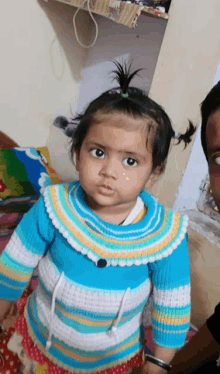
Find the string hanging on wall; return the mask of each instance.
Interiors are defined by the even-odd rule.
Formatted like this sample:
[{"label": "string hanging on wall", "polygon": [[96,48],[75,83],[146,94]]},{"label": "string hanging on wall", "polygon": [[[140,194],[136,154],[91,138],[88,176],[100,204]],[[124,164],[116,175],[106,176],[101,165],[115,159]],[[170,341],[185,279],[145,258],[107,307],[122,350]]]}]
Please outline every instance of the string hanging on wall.
[{"label": "string hanging on wall", "polygon": [[[73,24],[75,35],[77,41],[82,47],[87,48],[91,48],[96,42],[98,35],[98,25],[95,19],[92,14],[90,7],[90,0],[85,0],[78,8],[75,13],[73,17]],[[88,11],[95,25],[95,36],[94,40],[90,45],[86,45],[82,43],[79,39],[76,24],[76,16],[80,10],[81,10],[85,3],[87,3],[87,5]]]}]

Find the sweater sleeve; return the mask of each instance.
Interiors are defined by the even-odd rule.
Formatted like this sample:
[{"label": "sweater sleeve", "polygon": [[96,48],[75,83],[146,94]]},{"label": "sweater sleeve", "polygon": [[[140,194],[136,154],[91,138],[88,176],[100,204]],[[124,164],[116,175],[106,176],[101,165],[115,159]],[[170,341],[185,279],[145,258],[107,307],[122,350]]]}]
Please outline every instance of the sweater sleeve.
[{"label": "sweater sleeve", "polygon": [[43,197],[40,197],[28,213],[24,217],[14,232],[9,242],[2,253],[0,259],[0,298],[12,301],[16,300],[19,298],[29,282],[33,271],[44,254],[48,245],[52,242],[54,235],[54,228],[49,218],[44,205]]},{"label": "sweater sleeve", "polygon": [[220,343],[220,322],[219,324],[220,316],[220,303],[215,307],[215,311],[211,317],[209,317],[206,323],[209,330],[213,337],[217,342],[219,345]]},{"label": "sweater sleeve", "polygon": [[187,245],[187,239],[186,236],[178,246],[170,255],[162,259],[149,264],[149,268],[153,285],[153,312],[152,317],[153,339],[157,345],[165,347],[179,348],[184,344],[190,321],[190,269]]}]

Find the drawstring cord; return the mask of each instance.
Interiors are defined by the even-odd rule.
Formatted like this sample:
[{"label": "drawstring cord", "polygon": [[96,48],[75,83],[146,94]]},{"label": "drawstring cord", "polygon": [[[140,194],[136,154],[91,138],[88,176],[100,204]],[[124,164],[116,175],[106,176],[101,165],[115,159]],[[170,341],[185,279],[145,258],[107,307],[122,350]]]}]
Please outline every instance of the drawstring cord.
[{"label": "drawstring cord", "polygon": [[52,297],[52,301],[50,315],[50,320],[49,333],[48,338],[46,344],[46,350],[50,350],[49,349],[51,346],[51,341],[52,331],[54,315],[55,305],[56,295],[59,288],[62,280],[63,278],[64,272],[62,272],[60,276],[54,289]]},{"label": "drawstring cord", "polygon": [[[56,295],[62,281],[64,274],[64,272],[62,272],[58,280],[53,292],[52,299],[50,314],[50,320],[49,333],[48,338],[46,344],[46,350],[50,350],[48,349],[50,348],[52,343],[51,342],[52,331],[54,315],[55,305]],[[121,304],[119,310],[118,315],[115,322],[114,322],[112,327],[111,328],[107,333],[111,336],[115,336],[116,334],[118,325],[121,319],[122,315],[124,311],[125,302],[129,292],[130,292],[130,287],[128,287],[125,292],[121,301]]]},{"label": "drawstring cord", "polygon": [[119,312],[116,320],[111,328],[107,333],[111,336],[115,336],[116,334],[118,325],[121,319],[122,315],[124,311],[124,307],[127,296],[130,291],[130,287],[128,287],[125,292],[123,296],[119,310]]}]

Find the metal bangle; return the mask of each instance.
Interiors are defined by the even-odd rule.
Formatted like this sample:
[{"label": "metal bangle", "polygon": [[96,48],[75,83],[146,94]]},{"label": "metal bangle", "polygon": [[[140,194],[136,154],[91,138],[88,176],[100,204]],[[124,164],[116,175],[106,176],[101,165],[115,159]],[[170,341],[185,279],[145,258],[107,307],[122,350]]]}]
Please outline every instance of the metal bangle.
[{"label": "metal bangle", "polygon": [[147,354],[145,356],[147,361],[148,361],[166,370],[167,371],[171,371],[172,367],[172,365],[167,363],[166,362],[151,355]]}]

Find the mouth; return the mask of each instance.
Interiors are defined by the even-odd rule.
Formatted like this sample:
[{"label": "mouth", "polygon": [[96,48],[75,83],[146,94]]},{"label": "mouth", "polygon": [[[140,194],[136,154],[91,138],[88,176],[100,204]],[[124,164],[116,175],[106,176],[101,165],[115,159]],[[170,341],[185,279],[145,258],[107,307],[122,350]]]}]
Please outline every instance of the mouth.
[{"label": "mouth", "polygon": [[104,185],[100,185],[99,187],[104,188],[109,190],[113,190],[112,189],[109,185],[102,184]]},{"label": "mouth", "polygon": [[113,190],[110,186],[106,185],[102,184],[104,185],[100,185],[98,186],[99,192],[102,194],[106,194],[104,195],[108,194],[112,194],[113,192]]}]

